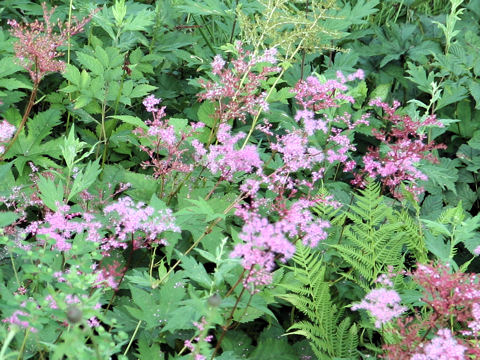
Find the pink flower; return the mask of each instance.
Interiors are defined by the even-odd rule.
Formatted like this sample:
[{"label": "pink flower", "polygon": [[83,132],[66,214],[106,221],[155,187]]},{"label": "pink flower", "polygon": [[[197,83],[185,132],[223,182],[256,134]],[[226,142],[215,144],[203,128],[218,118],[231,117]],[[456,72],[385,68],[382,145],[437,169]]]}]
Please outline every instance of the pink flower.
[{"label": "pink flower", "polygon": [[134,249],[145,247],[157,241],[158,236],[163,232],[168,231],[180,232],[180,230],[174,223],[175,219],[172,215],[172,211],[168,209],[157,211],[151,207],[141,203],[135,203],[128,197],[123,197],[116,202],[109,205],[104,208],[104,213],[109,219],[115,234],[115,238],[122,242],[129,240],[129,235],[133,237],[133,245]]},{"label": "pink flower", "polygon": [[352,306],[351,309],[355,311],[356,310],[363,309],[369,311],[370,315],[375,318],[375,325],[378,329],[384,324],[388,322],[394,318],[399,316],[407,310],[407,308],[399,304],[401,300],[399,295],[395,290],[391,290],[384,288],[380,288],[371,290],[360,303]]},{"label": "pink flower", "polygon": [[450,330],[445,328],[438,330],[437,334],[438,336],[433,338],[427,345],[421,344],[419,347],[420,352],[418,352],[411,357],[411,360],[466,360],[465,352],[468,347],[459,344],[453,336]]},{"label": "pink flower", "polygon": [[242,231],[238,236],[244,242],[236,245],[230,257],[242,257],[242,266],[250,273],[244,280],[244,286],[248,288],[253,284],[253,292],[257,286],[270,284],[272,279],[271,272],[275,265],[275,254],[279,254],[279,259],[284,261],[290,258],[295,253],[295,247],[284,235],[281,224],[272,224],[265,218],[254,217],[243,226]]},{"label": "pink flower", "polygon": [[212,67],[212,72],[217,75],[220,74],[225,65],[225,60],[223,60],[222,56],[217,54],[214,58],[214,60],[211,65]]},{"label": "pink flower", "polygon": [[276,60],[276,49],[266,50],[262,56],[255,56],[251,53],[242,49],[241,45],[237,45],[238,57],[231,61],[231,67],[226,66],[225,62],[220,55],[216,55],[212,64],[212,71],[219,79],[215,82],[200,80],[200,84],[206,91],[198,95],[199,101],[209,100],[219,105],[216,110],[215,116],[222,123],[232,119],[238,119],[244,123],[248,115],[254,116],[258,115],[260,111],[268,111],[268,105],[265,99],[267,94],[261,90],[261,85],[268,77],[270,73],[280,72],[280,68],[272,66],[264,66],[261,70],[253,69],[256,64],[264,62],[275,64]]},{"label": "pink flower", "polygon": [[146,109],[146,111],[152,113],[157,112],[160,110],[155,106],[157,105],[161,102],[161,98],[157,98],[153,95],[151,95],[147,97],[142,102]]},{"label": "pink flower", "polygon": [[401,104],[396,100],[391,107],[379,99],[373,99],[369,104],[382,108],[385,114],[384,119],[392,123],[391,128],[388,132],[374,130],[374,136],[383,143],[381,147],[389,149],[386,153],[378,147],[369,149],[368,153],[363,158],[364,168],[352,183],[356,185],[362,184],[362,176],[367,175],[372,178],[380,177],[383,184],[389,188],[394,197],[401,199],[403,195],[397,190],[402,183],[406,183],[406,189],[416,197],[423,192],[423,188],[418,185],[419,181],[425,181],[429,178],[417,168],[420,160],[425,159],[433,163],[438,161],[431,150],[444,148],[444,145],[436,145],[432,142],[425,143],[426,135],[418,131],[423,126],[443,126],[441,122],[437,121],[434,115],[428,117],[422,122],[413,121],[409,116],[401,116],[394,113]]},{"label": "pink flower", "polygon": [[14,134],[16,130],[15,126],[11,124],[8,121],[4,120],[0,123],[0,142],[6,142],[10,140],[10,139]]},{"label": "pink flower", "polygon": [[[38,330],[30,325],[30,323],[26,320],[21,319],[24,318],[28,318],[29,316],[30,315],[25,312],[20,310],[16,310],[11,316],[6,318],[2,320],[2,322],[7,323],[14,325],[16,325],[29,330],[34,333],[38,332]],[[23,318],[19,318],[19,316],[21,317]]]},{"label": "pink flower", "polygon": [[[236,142],[245,137],[245,133],[239,133],[235,135],[230,134],[231,126],[227,124],[220,124],[217,134],[218,145],[210,145],[208,153],[198,141],[192,141],[192,144],[196,150],[196,159],[202,163],[214,174],[219,172],[224,180],[232,180],[234,173],[241,171],[246,173],[250,173],[260,169],[263,163],[260,158],[257,149],[254,145],[248,145],[241,149],[235,149]],[[203,154],[203,159],[201,158]]]}]

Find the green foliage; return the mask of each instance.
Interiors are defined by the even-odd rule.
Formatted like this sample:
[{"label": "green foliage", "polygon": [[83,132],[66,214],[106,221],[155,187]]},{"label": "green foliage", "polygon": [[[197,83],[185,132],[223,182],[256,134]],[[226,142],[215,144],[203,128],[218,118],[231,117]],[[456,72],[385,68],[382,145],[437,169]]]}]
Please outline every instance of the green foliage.
[{"label": "green foliage", "polygon": [[346,225],[343,234],[344,238],[341,243],[331,245],[338,253],[341,258],[352,267],[350,271],[341,275],[353,281],[367,291],[380,274],[387,271],[388,265],[398,269],[402,268],[405,245],[415,254],[425,254],[423,245],[419,237],[419,231],[417,225],[412,221],[405,222],[401,220],[407,216],[397,213],[385,203],[385,198],[380,195],[380,184],[371,181],[365,189],[355,196],[355,203],[351,205],[345,214],[347,219],[351,221],[351,224]]},{"label": "green foliage", "polygon": [[283,286],[290,292],[279,297],[291,303],[294,307],[305,315],[306,319],[295,323],[288,329],[290,335],[302,335],[308,339],[316,357],[320,359],[344,358],[353,359],[358,358],[358,353],[356,349],[358,344],[357,324],[352,324],[351,319],[343,316],[343,309],[339,309],[337,305],[332,302],[331,293],[331,284],[325,280],[326,266],[319,255],[303,245],[299,244],[293,260],[295,267],[288,267],[293,270],[294,282]]},{"label": "green foliage", "polygon": [[[8,19],[26,23],[42,16],[42,6],[29,0],[7,0],[0,3],[0,121],[26,125],[0,162],[0,283],[0,358],[103,359],[191,359],[197,355],[221,360],[248,359],[326,359],[349,360],[383,355],[382,345],[390,343],[391,323],[378,332],[362,312],[349,312],[350,305],[371,291],[378,277],[388,273],[404,304],[424,318],[428,315],[419,289],[398,273],[431,260],[451,264],[453,270],[478,272],[479,234],[480,107],[479,2],[455,0],[411,1],[379,0],[175,0],[55,1],[54,22],[84,16],[99,6],[85,30],[64,44],[65,71],[44,76],[35,100],[28,101],[32,83],[14,55]],[[418,169],[429,177],[422,185],[426,193],[395,200],[373,181],[356,194],[350,180],[362,172],[360,159],[380,142],[371,129],[388,130],[392,126],[367,104],[377,97],[388,103],[397,100],[408,106],[397,111],[419,122],[434,114],[445,127],[423,129],[425,140],[447,145],[433,152],[439,163],[421,163]],[[197,102],[202,80],[216,81],[223,75],[211,69],[212,56],[223,54],[222,72],[239,65],[235,43],[240,39],[249,60],[274,47],[279,53],[280,76],[267,76],[254,91],[265,92],[265,111],[246,115],[245,122],[228,119],[232,137],[246,135],[213,164],[222,167],[221,158],[241,148],[259,156],[263,163],[256,173],[236,172],[230,182],[208,168],[205,157],[198,161],[194,140],[210,151],[223,143],[218,132],[218,112],[250,89],[234,92],[218,101]],[[314,107],[315,120],[325,121],[326,128],[308,136],[293,87],[311,74],[324,81],[335,78],[338,70],[347,76],[363,68],[366,76],[344,93],[356,102],[338,101],[338,107]],[[133,225],[170,208],[179,230],[158,233],[150,240],[139,228],[120,240],[118,235]],[[330,163],[327,150],[335,150],[334,126],[353,146],[345,155],[358,163],[353,171],[343,171],[341,162]],[[162,128],[151,129],[154,114],[146,112],[142,102],[149,94],[161,99],[167,115],[160,121]],[[129,209],[122,225],[105,209],[128,196],[140,212]],[[248,240],[255,239],[250,250],[259,258],[251,268],[230,255]],[[309,162],[317,149],[325,157],[313,167],[288,171],[287,158]],[[302,245],[324,220],[327,234],[315,249]],[[283,236],[296,245],[296,254],[285,264],[278,249]],[[342,116],[357,120],[370,111],[369,125],[351,128]],[[253,215],[266,226],[251,233],[249,218]],[[273,268],[263,269],[264,255],[271,256]],[[139,134],[150,130],[161,132],[157,139]],[[329,101],[342,92],[337,89],[319,102]],[[205,124],[205,128],[189,133],[198,121]],[[59,238],[72,248],[59,250]],[[170,169],[181,164],[187,165],[185,172]],[[295,142],[279,146],[290,135]],[[257,270],[258,283],[248,283]],[[161,216],[151,226],[163,225]],[[297,218],[295,225],[283,220]],[[239,82],[247,84],[249,73]]]}]

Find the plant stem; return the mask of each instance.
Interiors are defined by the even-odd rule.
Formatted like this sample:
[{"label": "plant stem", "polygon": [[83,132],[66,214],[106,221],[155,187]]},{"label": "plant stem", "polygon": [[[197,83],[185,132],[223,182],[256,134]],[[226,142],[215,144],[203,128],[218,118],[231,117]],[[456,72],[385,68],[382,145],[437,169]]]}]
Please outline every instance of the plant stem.
[{"label": "plant stem", "polygon": [[138,331],[142,322],[142,320],[139,320],[135,329],[133,333],[127,346],[126,350],[125,350],[123,355],[126,356],[131,346]]},{"label": "plant stem", "polygon": [[[222,342],[229,328],[233,321],[233,317],[235,312],[242,297],[245,292],[246,288],[244,287],[243,287],[238,297],[237,298],[235,303],[226,322],[226,323],[222,328],[223,330],[221,335],[212,354],[211,359],[212,360],[213,360],[215,355],[218,351],[220,348]],[[247,276],[248,279],[248,275],[249,276],[253,269],[253,265],[252,265]],[[242,273],[241,278],[243,274],[244,273]]]},{"label": "plant stem", "polygon": [[11,148],[17,139],[20,133],[24,127],[33,106],[37,93],[38,87],[38,83],[35,83],[33,87],[32,91],[30,95],[29,101],[27,105],[21,122],[14,136],[9,143],[4,152],[0,157],[0,161],[2,161],[7,153]]}]

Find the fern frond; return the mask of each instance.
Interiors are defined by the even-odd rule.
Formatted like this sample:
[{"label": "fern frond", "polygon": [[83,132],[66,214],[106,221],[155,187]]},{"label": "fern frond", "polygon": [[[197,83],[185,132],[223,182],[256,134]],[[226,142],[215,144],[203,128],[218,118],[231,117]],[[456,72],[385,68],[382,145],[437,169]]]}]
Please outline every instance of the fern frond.
[{"label": "fern frond", "polygon": [[320,256],[309,248],[300,243],[297,246],[297,251],[293,258],[294,266],[289,267],[293,272],[298,282],[282,285],[291,293],[284,294],[279,297],[289,302],[297,309],[305,315],[306,319],[293,324],[288,330],[288,334],[302,335],[308,339],[313,350],[318,359],[331,359],[335,357],[343,357],[343,354],[349,354],[354,352],[358,343],[358,339],[355,326],[351,325],[350,320],[343,319],[343,310],[338,310],[332,302],[330,292],[330,284],[324,280],[326,267],[322,262]]},{"label": "fern frond", "polygon": [[424,238],[423,238],[419,224],[409,215],[407,211],[403,210],[394,214],[398,219],[401,224],[401,230],[406,236],[405,238],[408,249],[415,257],[420,263],[424,263],[428,261],[427,255],[428,251],[426,247]]},{"label": "fern frond", "polygon": [[352,267],[353,271],[348,277],[368,292],[371,284],[388,265],[398,268],[403,262],[403,249],[408,240],[402,229],[406,226],[394,214],[392,208],[386,205],[383,198],[380,194],[380,187],[378,183],[370,182],[364,190],[355,195],[356,201],[346,214],[351,223],[346,226],[344,233],[345,240],[343,244],[330,245],[338,251],[344,261]]}]

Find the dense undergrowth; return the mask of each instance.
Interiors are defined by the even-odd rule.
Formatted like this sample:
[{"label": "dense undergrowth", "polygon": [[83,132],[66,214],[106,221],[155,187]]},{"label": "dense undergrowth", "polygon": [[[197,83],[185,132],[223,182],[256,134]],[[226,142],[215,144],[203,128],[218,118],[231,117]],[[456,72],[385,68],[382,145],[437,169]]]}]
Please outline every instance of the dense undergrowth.
[{"label": "dense undergrowth", "polygon": [[480,354],[479,209],[478,171],[480,167],[480,2],[473,0],[304,0],[176,0],[148,1],[58,0],[47,3],[6,0],[0,6],[0,359],[285,359],[477,359]]}]

